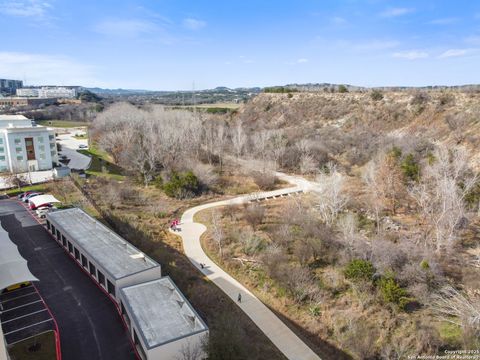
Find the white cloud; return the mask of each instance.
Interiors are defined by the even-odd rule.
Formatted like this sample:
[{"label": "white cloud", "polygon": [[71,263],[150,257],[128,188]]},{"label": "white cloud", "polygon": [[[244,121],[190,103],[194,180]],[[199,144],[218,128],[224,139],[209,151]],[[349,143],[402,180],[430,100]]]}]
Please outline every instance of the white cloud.
[{"label": "white cloud", "polygon": [[208,24],[204,21],[192,18],[187,18],[182,21],[184,27],[191,30],[199,30],[205,27]]},{"label": "white cloud", "polygon": [[352,47],[356,50],[365,51],[390,49],[394,48],[400,45],[401,44],[397,41],[391,40],[369,40],[371,41],[362,42],[352,45]]},{"label": "white cloud", "polygon": [[472,35],[474,36],[470,36],[464,39],[465,42],[471,44],[476,45],[480,45],[480,35]]},{"label": "white cloud", "polygon": [[53,7],[48,1],[40,0],[8,0],[0,2],[0,13],[11,16],[22,17],[31,17],[37,20],[42,19],[46,16],[48,11]]},{"label": "white cloud", "polygon": [[449,17],[451,18],[440,18],[429,21],[428,24],[437,25],[448,25],[456,23],[460,20],[459,19],[454,17]]},{"label": "white cloud", "polygon": [[413,60],[425,58],[429,57],[429,55],[426,51],[418,50],[411,50],[409,51],[395,52],[392,56],[396,58],[400,58],[409,60]]},{"label": "white cloud", "polygon": [[80,63],[68,57],[61,55],[52,55],[12,52],[0,52],[0,73],[7,78],[23,79],[25,77],[28,84],[55,84],[91,86],[104,86],[106,85],[98,81],[98,77],[95,74],[95,69],[91,66]]},{"label": "white cloud", "polygon": [[411,8],[390,8],[380,13],[380,16],[383,17],[388,18],[402,16],[411,13],[415,11],[415,9]]},{"label": "white cloud", "polygon": [[297,60],[297,63],[301,64],[302,63],[307,63],[309,60],[305,58],[301,58]]},{"label": "white cloud", "polygon": [[331,22],[335,25],[343,25],[347,24],[347,20],[345,18],[337,16],[331,18]]},{"label": "white cloud", "polygon": [[137,19],[109,19],[101,22],[97,24],[94,28],[95,31],[99,33],[107,36],[126,37],[136,37],[143,34],[152,32],[158,29],[156,24],[147,20]]},{"label": "white cloud", "polygon": [[474,49],[450,49],[448,50],[447,50],[438,56],[439,58],[443,58],[460,57],[467,55],[476,50]]}]

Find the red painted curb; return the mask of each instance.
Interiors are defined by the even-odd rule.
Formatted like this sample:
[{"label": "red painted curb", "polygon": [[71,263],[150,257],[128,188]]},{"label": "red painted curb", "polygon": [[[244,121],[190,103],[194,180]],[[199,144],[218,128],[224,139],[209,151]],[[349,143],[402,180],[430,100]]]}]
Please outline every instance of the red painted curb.
[{"label": "red painted curb", "polygon": [[54,332],[55,336],[56,356],[56,360],[62,360],[61,348],[60,339],[60,331],[59,331],[57,322],[50,309],[44,300],[39,291],[33,282],[32,281],[32,285],[39,296],[42,302],[50,315],[54,322],[55,328]]},{"label": "red painted curb", "polygon": [[[84,267],[80,265],[73,255],[74,254],[69,253],[61,244],[61,247],[66,253],[69,257],[73,259],[74,263],[86,274],[87,274],[94,284],[113,302],[122,322],[125,329],[128,333],[128,338],[131,345],[134,351],[137,360],[141,360],[133,340],[130,335],[130,331],[125,321],[120,308],[117,302],[96,280]],[[28,207],[29,206],[19,200],[15,200],[20,203],[34,219],[36,221],[40,224],[55,242],[58,245],[60,245],[58,241],[48,229],[47,229],[43,223],[41,223]],[[59,359],[57,356],[57,360],[61,360],[61,354]],[[58,346],[60,347],[60,343]]]}]

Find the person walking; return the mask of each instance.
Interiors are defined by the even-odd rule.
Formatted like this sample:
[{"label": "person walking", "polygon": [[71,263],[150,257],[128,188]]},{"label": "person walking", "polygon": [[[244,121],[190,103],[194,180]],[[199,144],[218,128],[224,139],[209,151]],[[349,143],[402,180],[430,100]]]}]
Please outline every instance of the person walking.
[{"label": "person walking", "polygon": [[238,296],[237,300],[240,304],[242,300],[242,296],[240,292],[238,295]]}]

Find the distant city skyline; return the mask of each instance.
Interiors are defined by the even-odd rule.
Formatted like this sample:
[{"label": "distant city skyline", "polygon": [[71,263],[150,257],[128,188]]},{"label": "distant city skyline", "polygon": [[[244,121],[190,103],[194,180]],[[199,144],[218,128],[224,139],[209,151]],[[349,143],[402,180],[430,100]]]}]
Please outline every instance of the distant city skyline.
[{"label": "distant city skyline", "polygon": [[470,1],[437,1],[339,0],[261,1],[245,0],[241,2],[168,0],[150,1],[107,0],[103,1],[41,0],[0,0],[0,16],[5,33],[0,50],[0,78],[24,80],[26,85],[76,85],[92,87],[157,90],[191,90],[194,81],[196,90],[225,86],[230,88],[281,85],[291,83],[343,83],[360,86],[408,86],[480,84],[480,4]]}]

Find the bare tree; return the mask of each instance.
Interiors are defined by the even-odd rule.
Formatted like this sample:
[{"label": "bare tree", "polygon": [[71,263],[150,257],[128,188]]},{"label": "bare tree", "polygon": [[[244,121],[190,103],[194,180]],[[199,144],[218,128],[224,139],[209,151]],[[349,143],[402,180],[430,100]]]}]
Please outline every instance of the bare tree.
[{"label": "bare tree", "polygon": [[376,176],[378,177],[376,182],[379,190],[386,202],[389,203],[391,212],[395,215],[400,195],[404,187],[403,184],[403,176],[395,158],[394,154],[385,154],[382,158],[378,167]]},{"label": "bare tree", "polygon": [[363,174],[363,178],[365,183],[366,183],[369,196],[369,204],[372,208],[375,215],[377,233],[381,232],[380,231],[380,213],[383,207],[382,204],[382,197],[381,192],[379,187],[378,170],[378,166],[377,161],[373,160],[368,163]]},{"label": "bare tree", "polygon": [[344,178],[338,171],[335,165],[329,163],[327,167],[327,171],[319,174],[316,179],[317,185],[314,190],[316,194],[316,207],[320,214],[320,216],[324,222],[330,225],[334,222],[338,214],[345,206],[348,200],[343,191]]},{"label": "bare tree", "polygon": [[411,189],[410,194],[416,201],[426,227],[424,238],[426,245],[432,246],[437,252],[450,249],[454,245],[458,238],[459,229],[466,214],[464,199],[477,180],[477,176],[470,175],[468,171],[468,164],[465,151],[461,148],[450,150],[444,147],[438,147],[435,152],[435,160],[433,164],[427,167],[421,183]]},{"label": "bare tree", "polygon": [[253,230],[256,230],[257,226],[261,224],[262,223],[265,216],[265,209],[262,205],[251,203],[253,204],[249,204],[244,207],[244,217],[247,222],[252,226]]},{"label": "bare tree", "polygon": [[218,252],[221,258],[223,258],[223,247],[225,240],[225,234],[222,227],[221,222],[221,218],[220,214],[216,211],[214,210],[212,213],[211,217],[212,227],[212,237],[218,248]]},{"label": "bare tree", "polygon": [[182,345],[182,347],[180,351],[178,357],[177,355],[176,360],[201,360],[205,358],[205,354],[202,348],[202,343],[196,343],[194,344],[190,342],[185,343],[187,344]]},{"label": "bare tree", "polygon": [[243,123],[239,120],[237,120],[233,127],[231,129],[231,138],[234,151],[238,159],[242,154],[244,148],[248,139],[248,138],[243,128]]},{"label": "bare tree", "polygon": [[480,299],[467,296],[450,286],[446,286],[439,293],[439,294],[435,296],[433,306],[434,310],[441,316],[443,320],[460,326],[465,332],[473,332],[477,337],[480,336]]}]

